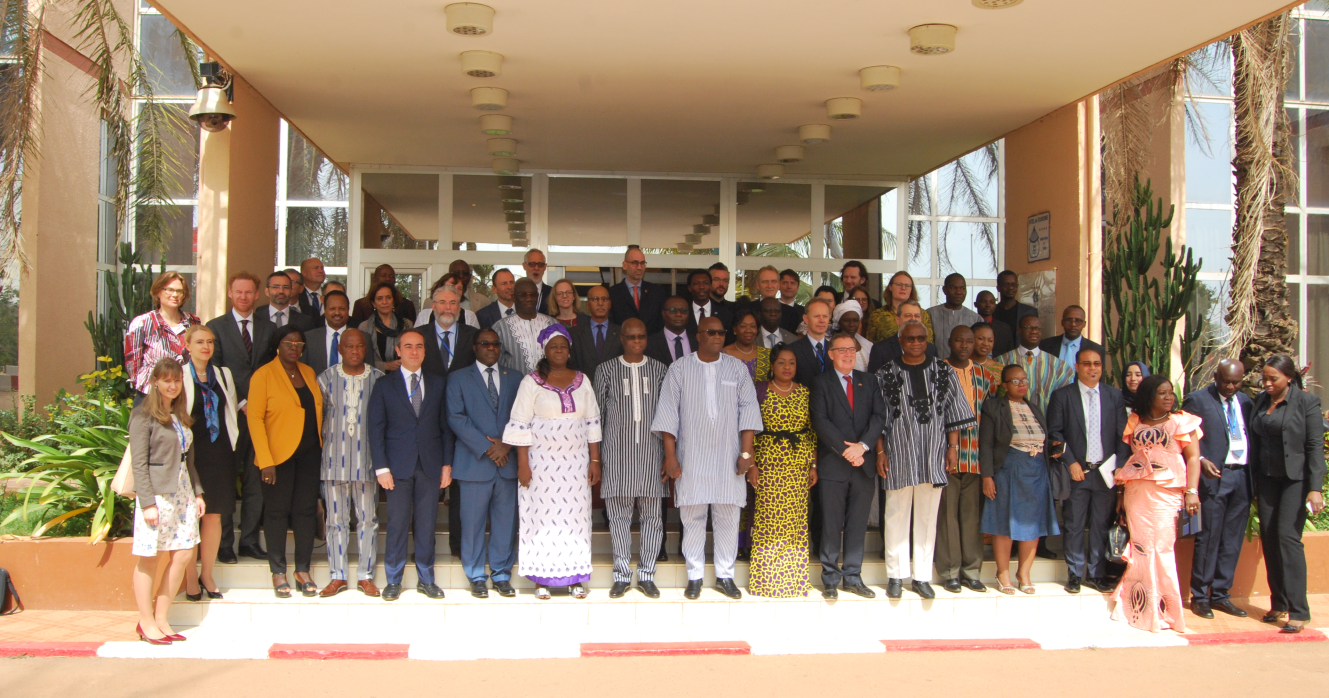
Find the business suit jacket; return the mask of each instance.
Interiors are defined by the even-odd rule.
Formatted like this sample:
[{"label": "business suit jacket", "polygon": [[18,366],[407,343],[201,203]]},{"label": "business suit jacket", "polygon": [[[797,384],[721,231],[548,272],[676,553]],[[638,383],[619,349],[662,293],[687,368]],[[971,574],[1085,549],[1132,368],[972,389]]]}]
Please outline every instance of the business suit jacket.
[{"label": "business suit jacket", "polygon": [[[302,331],[307,332],[315,328],[318,324],[316,320],[301,312],[298,306],[292,305],[287,308],[291,312],[288,313],[288,325]],[[255,308],[255,314],[258,315],[272,323],[270,315],[270,304],[265,304]]]},{"label": "business suit jacket", "polygon": [[[329,366],[330,357],[328,351],[327,339],[329,334],[334,331],[329,329],[325,324],[306,332],[306,345],[300,361],[308,365],[318,374],[322,374]],[[342,332],[353,327],[347,325],[336,331]],[[367,352],[372,352],[372,348],[366,347]]]},{"label": "business suit jacket", "polygon": [[[1075,462],[1088,470],[1087,451],[1088,439],[1095,435],[1088,435],[1078,379],[1070,384],[1054,390],[1049,398],[1047,415],[1050,440],[1066,446],[1059,460],[1066,468]],[[1130,446],[1121,439],[1127,423],[1127,413],[1124,398],[1120,390],[1100,381],[1099,386],[1100,416],[1100,442],[1103,460],[1116,454],[1118,466],[1124,464],[1131,454]]]},{"label": "business suit jacket", "polygon": [[[719,319],[726,330],[732,330],[733,324],[733,313],[732,309],[720,305],[713,301],[711,301],[710,315],[707,317],[715,317]],[[690,332],[695,334],[697,330],[697,320],[696,316],[697,308],[693,301],[689,300],[688,308],[689,316],[688,326]]]},{"label": "business suit jacket", "polygon": [[228,368],[234,380],[237,401],[242,401],[248,398],[250,379],[254,371],[274,358],[269,351],[275,327],[265,314],[254,313],[249,317],[253,321],[249,327],[253,349],[252,353],[246,350],[237,321],[230,311],[207,322],[206,326],[213,331],[215,338],[214,353],[210,361],[213,366]]},{"label": "business suit jacket", "polygon": [[[812,383],[809,408],[812,426],[818,437],[818,469],[820,479],[829,482],[847,482],[854,477],[876,478],[875,445],[884,428],[885,418],[885,406],[883,394],[874,375],[856,370],[852,372],[854,388],[854,407],[851,411],[840,374],[832,367],[815,378]],[[865,444],[864,464],[856,468],[843,458],[844,442]]]},{"label": "business suit jacket", "polygon": [[[781,335],[781,340],[784,344],[788,345],[798,340],[801,336],[794,332],[786,330],[782,328],[777,328],[777,332]],[[770,349],[765,342],[766,329],[759,326],[758,335],[756,339],[756,343],[764,348]]]},{"label": "business suit jacket", "polygon": [[782,328],[790,332],[796,333],[799,327],[802,323],[806,314],[806,307],[800,304],[787,305],[782,302]]},{"label": "business suit jacket", "polygon": [[620,337],[620,326],[608,320],[602,350],[597,352],[595,348],[594,334],[591,319],[578,322],[577,326],[570,329],[572,340],[572,367],[590,377],[594,380],[599,364],[622,355],[623,349]]},{"label": "business suit jacket", "polygon": [[[831,338],[829,332],[824,338],[826,355],[824,367],[820,362],[814,349],[810,337],[800,337],[789,345],[795,355],[797,363],[795,377],[795,381],[811,390],[815,378],[825,372],[833,370],[831,367],[832,361],[829,351]],[[775,357],[771,357],[774,362]]]},{"label": "business suit jacket", "polygon": [[444,406],[448,380],[443,377],[422,370],[422,383],[424,394],[419,415],[413,410],[404,376],[399,369],[389,373],[376,382],[370,401],[367,433],[374,470],[388,468],[395,479],[411,478],[418,461],[426,476],[434,480],[441,479],[442,466],[453,463],[454,437],[449,426]]},{"label": "business suit jacket", "polygon": [[[317,292],[311,292],[306,288],[301,286],[300,292],[295,296],[295,304],[302,313],[317,323],[321,324],[323,320],[322,299],[318,296]],[[317,301],[318,309],[316,310],[314,306]]]},{"label": "business suit jacket", "polygon": [[[898,336],[892,336],[873,344],[869,353],[868,372],[875,374],[879,369],[891,361],[903,355],[902,348]],[[936,346],[931,343],[927,343],[925,351],[926,356],[933,358],[938,358]]]},{"label": "business suit jacket", "polygon": [[537,307],[539,312],[546,315],[550,315],[548,308],[549,300],[552,293],[552,288],[549,284],[541,282],[540,287],[540,298]]},{"label": "business suit jacket", "polygon": [[[1309,480],[1308,486],[1311,491],[1321,491],[1326,472],[1326,463],[1323,452],[1324,436],[1325,432],[1320,400],[1318,396],[1290,385],[1288,389],[1282,435],[1284,459],[1284,477],[1293,481]],[[1252,430],[1248,433],[1254,473],[1262,474],[1265,470],[1259,460],[1263,439]],[[1271,399],[1267,392],[1260,392],[1254,400],[1251,420],[1257,419],[1260,414],[1268,411]]]},{"label": "business suit jacket", "polygon": [[517,453],[513,450],[506,465],[500,468],[484,454],[491,444],[487,436],[501,441],[523,375],[495,364],[495,379],[499,393],[498,407],[494,407],[489,398],[485,375],[475,361],[453,373],[448,381],[446,407],[447,421],[455,437],[453,465],[453,478],[473,482],[488,482],[497,477],[510,480],[517,478]]},{"label": "business suit jacket", "polygon": [[[240,434],[235,385],[229,370],[225,367],[211,366],[222,390],[225,404],[222,421],[226,429],[232,449],[236,448],[238,439]],[[193,378],[191,367],[187,364],[184,370],[183,392],[186,399],[185,407],[187,412],[192,414],[197,392]],[[206,376],[199,377],[206,381]]]},{"label": "business suit jacket", "polygon": [[[499,301],[495,301],[474,312],[478,323],[481,329],[491,329],[497,322],[503,318],[507,310]],[[513,309],[515,315],[515,305]]]},{"label": "business suit jacket", "polygon": [[[142,403],[131,411],[128,427],[128,438],[136,497],[140,507],[155,506],[155,495],[169,495],[177,491],[181,456],[181,442],[173,425],[163,425],[148,414],[145,405]],[[190,447],[184,461],[189,473],[194,495],[203,495],[203,489],[194,465],[194,452]]]},{"label": "business suit jacket", "polygon": [[[278,359],[274,359],[254,372],[251,378],[249,404],[246,411],[248,425],[255,452],[255,465],[260,469],[284,463],[293,456],[303,436],[305,415],[296,390]],[[301,375],[312,394],[316,412],[315,425],[322,425],[322,395],[313,369],[306,364],[296,363]],[[321,447],[322,435],[320,430],[319,437]]]},{"label": "business suit jacket", "polygon": [[[645,355],[655,359],[667,366],[671,365],[673,361],[671,341],[665,336],[665,332],[661,331],[648,337]],[[685,334],[692,350],[689,353],[695,352],[697,348],[697,339],[695,333],[688,329]]]},{"label": "business suit jacket", "polygon": [[[1227,429],[1228,424],[1225,407],[1216,385],[1212,384],[1185,396],[1181,409],[1201,418],[1203,435],[1199,443],[1200,455],[1220,468],[1225,467],[1230,445]],[[1250,426],[1254,402],[1243,392],[1238,391],[1235,396],[1247,441],[1247,464],[1255,462],[1250,446],[1251,431]],[[1221,478],[1201,477],[1200,489],[1208,495],[1216,494],[1222,482]],[[1253,478],[1247,478],[1248,489],[1253,483]],[[1247,493],[1253,495],[1253,491]]]},{"label": "business suit jacket", "polygon": [[664,326],[662,314],[664,302],[669,296],[668,290],[663,287],[643,280],[641,287],[640,308],[635,305],[626,281],[622,281],[610,287],[611,309],[610,321],[620,326],[629,319],[638,318],[646,325],[648,336],[660,332]]},{"label": "business suit jacket", "polygon": [[[982,478],[995,477],[1003,467],[1013,436],[1013,421],[1009,400],[1005,398],[984,400],[979,423],[980,471]],[[1035,401],[1025,400],[1027,405],[1045,434],[1049,434],[1049,421]]]},{"label": "business suit jacket", "polygon": [[451,361],[445,362],[444,354],[439,345],[439,333],[438,326],[431,315],[428,324],[418,328],[425,332],[425,356],[422,366],[425,372],[434,375],[445,376],[454,371],[475,363],[474,344],[475,338],[479,331],[463,323],[457,322],[452,325],[454,353]]},{"label": "business suit jacket", "polygon": [[[1041,350],[1054,356],[1060,357],[1064,334],[1042,340],[1039,345]],[[1086,337],[1082,336],[1080,342],[1080,349],[1094,349],[1098,352],[1106,363],[1106,353],[1103,345],[1095,342]],[[996,356],[995,349],[995,343],[993,356]]]}]

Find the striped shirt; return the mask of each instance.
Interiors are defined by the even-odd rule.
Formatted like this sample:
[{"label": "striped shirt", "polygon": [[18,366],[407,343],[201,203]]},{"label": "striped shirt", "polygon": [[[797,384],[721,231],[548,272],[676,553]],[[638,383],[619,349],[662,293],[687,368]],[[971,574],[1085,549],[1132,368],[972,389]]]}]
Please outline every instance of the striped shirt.
[{"label": "striped shirt", "polygon": [[151,373],[157,362],[164,358],[173,358],[183,366],[186,361],[183,336],[190,327],[200,323],[199,318],[191,314],[182,312],[181,324],[171,326],[157,309],[133,318],[127,330],[124,341],[125,370],[131,385],[142,394],[148,392]]},{"label": "striped shirt", "polygon": [[[968,404],[970,404],[976,417],[981,418],[981,412],[984,401],[992,395],[999,383],[999,376],[989,370],[971,361],[968,367],[963,369],[950,366],[957,375],[960,387]],[[979,425],[975,424],[962,430],[959,436],[959,453],[957,471],[961,473],[980,473],[979,452]]]},{"label": "striped shirt", "polygon": [[1022,347],[1018,348],[993,358],[1004,366],[1017,364],[1024,368],[1029,382],[1027,399],[1033,400],[1046,415],[1050,394],[1058,388],[1068,385],[1075,379],[1074,368],[1057,358],[1038,349],[1029,350]]},{"label": "striped shirt", "polygon": [[323,444],[321,464],[321,479],[327,481],[370,481],[375,479],[375,473],[368,459],[367,443],[364,437],[364,426],[370,398],[377,380],[386,375],[380,370],[367,364],[363,373],[354,376],[346,375],[340,363],[327,369],[317,377],[323,401]]},{"label": "striped shirt", "polygon": [[648,357],[634,364],[619,357],[604,362],[598,367],[593,383],[601,415],[602,440],[600,450],[603,468],[600,497],[662,497],[668,495],[668,485],[662,481],[663,446],[662,437],[651,430],[661,387],[668,369],[663,363]]},{"label": "striped shirt", "polygon": [[537,313],[533,319],[527,320],[515,314],[504,318],[493,325],[492,329],[498,334],[502,347],[499,363],[503,366],[526,375],[535,371],[539,362],[543,357],[543,351],[538,342],[538,336],[546,327],[557,323],[554,319],[546,315]]},{"label": "striped shirt", "polygon": [[948,431],[962,430],[977,424],[977,419],[961,388],[956,372],[947,363],[928,358],[921,365],[909,366],[897,357],[876,372],[886,402],[885,451],[889,466],[882,489],[894,490],[926,483],[945,485],[948,481],[945,465]]}]

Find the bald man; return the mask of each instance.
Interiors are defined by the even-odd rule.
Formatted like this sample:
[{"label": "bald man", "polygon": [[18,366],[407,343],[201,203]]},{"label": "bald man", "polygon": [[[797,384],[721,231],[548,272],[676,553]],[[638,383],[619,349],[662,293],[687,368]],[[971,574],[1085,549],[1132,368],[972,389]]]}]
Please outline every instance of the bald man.
[{"label": "bald man", "polygon": [[300,266],[301,286],[295,295],[294,302],[302,313],[317,320],[321,319],[324,312],[321,302],[320,294],[326,275],[323,262],[315,256],[302,261]]}]

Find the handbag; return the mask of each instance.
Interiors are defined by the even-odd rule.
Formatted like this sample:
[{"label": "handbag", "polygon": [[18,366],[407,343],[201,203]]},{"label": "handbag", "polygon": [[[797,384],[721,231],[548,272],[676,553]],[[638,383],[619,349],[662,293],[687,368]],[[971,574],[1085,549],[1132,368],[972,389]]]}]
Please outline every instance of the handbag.
[{"label": "handbag", "polygon": [[1130,543],[1129,531],[1120,516],[1108,529],[1108,548],[1106,557],[1109,562],[1120,564],[1126,564],[1127,553]]},{"label": "handbag", "polygon": [[24,608],[15,586],[8,572],[4,568],[0,568],[0,616],[9,615],[22,611]]},{"label": "handbag", "polygon": [[125,452],[113,478],[111,484],[111,489],[119,495],[132,498],[136,496],[135,484],[132,463],[131,450],[127,442]]}]

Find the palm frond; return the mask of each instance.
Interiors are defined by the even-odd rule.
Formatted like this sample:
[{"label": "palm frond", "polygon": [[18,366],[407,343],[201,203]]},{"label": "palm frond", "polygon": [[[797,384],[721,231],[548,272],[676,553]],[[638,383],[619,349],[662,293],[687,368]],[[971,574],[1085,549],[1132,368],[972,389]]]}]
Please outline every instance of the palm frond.
[{"label": "palm frond", "polygon": [[40,125],[37,109],[38,97],[37,92],[42,72],[41,60],[45,29],[45,4],[39,0],[0,0],[0,37],[12,46],[12,62],[0,67],[0,284],[9,285],[17,281],[26,269],[27,260],[22,248],[21,227],[22,181],[26,162],[38,158],[40,150]]}]

